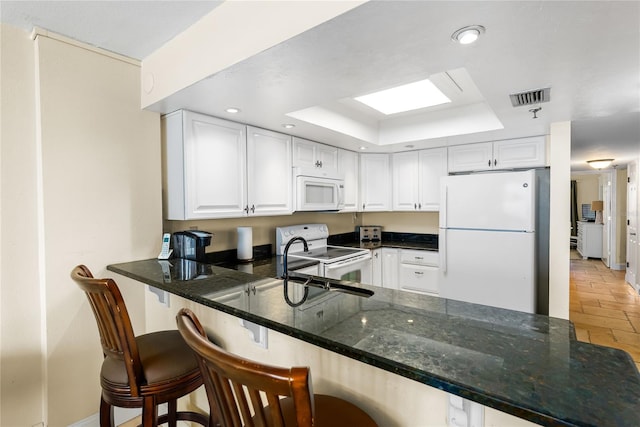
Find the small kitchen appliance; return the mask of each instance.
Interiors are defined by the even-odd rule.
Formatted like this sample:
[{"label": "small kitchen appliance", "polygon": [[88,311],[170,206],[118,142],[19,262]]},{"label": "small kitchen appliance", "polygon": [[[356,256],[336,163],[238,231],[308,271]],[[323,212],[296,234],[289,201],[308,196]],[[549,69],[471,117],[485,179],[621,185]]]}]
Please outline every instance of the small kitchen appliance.
[{"label": "small kitchen appliance", "polygon": [[182,259],[193,260],[200,262],[204,261],[205,252],[205,248],[210,245],[212,237],[212,233],[196,230],[190,230],[188,231],[181,231],[173,234],[173,243],[175,256]]}]

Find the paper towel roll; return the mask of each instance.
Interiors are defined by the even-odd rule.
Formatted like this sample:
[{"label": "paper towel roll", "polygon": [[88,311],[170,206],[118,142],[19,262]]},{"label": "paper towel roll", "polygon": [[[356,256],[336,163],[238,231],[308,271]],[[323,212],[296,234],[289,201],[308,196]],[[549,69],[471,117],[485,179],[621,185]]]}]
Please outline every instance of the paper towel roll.
[{"label": "paper towel roll", "polygon": [[253,259],[252,232],[252,227],[238,227],[237,230],[238,235],[237,252],[237,256],[238,260],[249,260]]}]

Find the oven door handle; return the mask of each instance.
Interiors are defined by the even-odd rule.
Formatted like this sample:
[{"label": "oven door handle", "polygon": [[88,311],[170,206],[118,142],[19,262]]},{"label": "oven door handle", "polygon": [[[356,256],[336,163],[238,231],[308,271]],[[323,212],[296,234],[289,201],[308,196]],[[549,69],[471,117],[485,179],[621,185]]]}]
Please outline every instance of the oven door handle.
[{"label": "oven door handle", "polygon": [[325,264],[325,271],[345,267],[359,263],[363,261],[370,260],[371,256],[370,252],[365,254],[364,254],[338,262]]}]

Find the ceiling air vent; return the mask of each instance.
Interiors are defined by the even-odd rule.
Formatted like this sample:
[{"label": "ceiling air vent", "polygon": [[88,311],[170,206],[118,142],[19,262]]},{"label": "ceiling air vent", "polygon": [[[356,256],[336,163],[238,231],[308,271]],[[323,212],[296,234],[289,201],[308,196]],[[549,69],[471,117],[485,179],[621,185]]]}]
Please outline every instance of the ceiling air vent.
[{"label": "ceiling air vent", "polygon": [[513,106],[514,107],[537,104],[546,102],[550,101],[550,88],[543,88],[509,95]]}]

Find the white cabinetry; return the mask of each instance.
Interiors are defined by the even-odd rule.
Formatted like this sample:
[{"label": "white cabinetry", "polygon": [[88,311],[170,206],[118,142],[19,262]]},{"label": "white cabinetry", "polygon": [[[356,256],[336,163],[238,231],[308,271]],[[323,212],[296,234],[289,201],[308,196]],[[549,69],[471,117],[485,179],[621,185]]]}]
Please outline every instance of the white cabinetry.
[{"label": "white cabinetry", "polygon": [[398,289],[398,249],[392,248],[382,248],[382,286],[385,288],[394,289]]},{"label": "white cabinetry", "polygon": [[360,202],[359,207],[363,211],[391,211],[390,158],[389,154],[360,154]]},{"label": "white cabinetry", "polygon": [[293,137],[293,143],[294,151],[293,166],[309,168],[321,168],[327,170],[338,171],[338,149],[339,148],[299,138]]},{"label": "white cabinetry", "polygon": [[291,152],[291,136],[253,127],[247,127],[247,174],[248,178],[247,195],[247,214],[252,215],[284,215],[293,213],[292,200]]},{"label": "white cabinetry", "polygon": [[289,136],[249,127],[249,137],[245,125],[187,111],[179,111],[162,117],[164,207],[166,219],[177,220],[238,217],[248,215],[275,215],[292,213],[291,190],[291,140]]},{"label": "white cabinetry", "polygon": [[542,167],[546,165],[546,145],[544,136],[532,137],[508,140],[452,146],[448,148],[448,169],[449,173],[485,170],[492,170],[534,167]]},{"label": "white cabinetry", "polygon": [[344,206],[342,210],[344,212],[352,212],[357,211],[358,206],[359,182],[359,154],[348,150],[338,149],[338,172],[344,176]]},{"label": "white cabinetry", "polygon": [[399,267],[399,289],[404,290],[435,295],[439,294],[438,285],[438,252],[418,250],[413,250],[403,249],[399,251],[400,262]]},{"label": "white cabinetry", "polygon": [[598,224],[591,222],[586,222],[578,221],[577,246],[577,251],[582,255],[584,259],[591,258],[602,258],[603,236],[603,224]]},{"label": "white cabinetry", "polygon": [[371,284],[377,286],[382,286],[383,282],[382,281],[382,248],[381,248],[371,250],[372,258],[372,279]]},{"label": "white cabinetry", "polygon": [[392,154],[393,166],[393,210],[400,211],[435,211],[439,210],[440,192],[440,178],[447,175],[447,148],[442,148],[422,150]]}]

